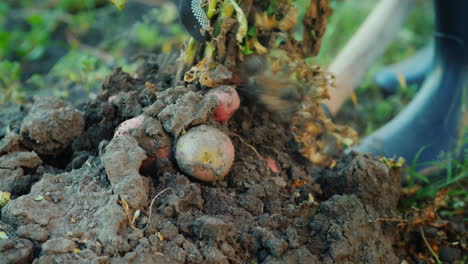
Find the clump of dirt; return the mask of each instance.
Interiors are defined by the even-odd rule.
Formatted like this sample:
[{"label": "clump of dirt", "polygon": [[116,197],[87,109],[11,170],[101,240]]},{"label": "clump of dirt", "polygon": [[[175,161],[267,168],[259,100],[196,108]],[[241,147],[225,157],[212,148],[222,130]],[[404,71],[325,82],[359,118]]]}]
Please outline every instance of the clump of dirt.
[{"label": "clump of dirt", "polygon": [[[33,105],[11,112],[11,117],[0,143],[0,191],[11,191],[13,199],[1,210],[0,229],[10,238],[0,240],[0,263],[170,263],[400,263],[392,247],[395,242],[396,227],[394,223],[373,220],[380,218],[399,218],[396,209],[400,186],[400,172],[371,157],[354,154],[342,156],[332,168],[322,168],[314,165],[301,156],[288,124],[277,121],[276,114],[257,104],[243,104],[227,124],[216,123],[212,117],[216,103],[198,86],[166,78],[177,74],[166,64],[160,64],[157,59],[146,62],[136,78],[116,69],[104,84],[102,94],[95,100],[72,108],[53,98],[37,99]],[[156,157],[146,170],[141,170],[141,165],[152,154],[142,138],[153,138],[157,147],[172,145],[188,129],[202,124],[213,126],[229,135],[236,149],[236,158],[231,171],[224,180],[210,184],[200,182],[180,172],[172,155]],[[114,131],[122,121],[144,114],[144,130],[113,138]],[[42,137],[35,137],[33,123],[41,121]]]}]

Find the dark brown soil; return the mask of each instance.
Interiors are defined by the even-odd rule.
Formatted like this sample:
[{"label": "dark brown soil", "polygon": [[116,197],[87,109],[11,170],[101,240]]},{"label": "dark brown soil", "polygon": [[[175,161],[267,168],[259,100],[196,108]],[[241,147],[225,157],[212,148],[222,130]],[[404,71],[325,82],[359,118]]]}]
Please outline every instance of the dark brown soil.
[{"label": "dark brown soil", "polygon": [[[397,208],[400,186],[400,172],[371,157],[354,154],[343,156],[332,169],[316,167],[300,156],[287,124],[276,122],[276,114],[267,111],[258,105],[243,105],[228,124],[219,124],[211,119],[215,104],[199,87],[177,82],[167,76],[175,76],[175,68],[169,64],[157,64],[164,58],[148,58],[137,79],[117,69],[108,79],[98,99],[73,107],[53,98],[36,98],[34,105],[1,107],[0,134],[0,190],[11,192],[13,199],[1,210],[0,227],[11,238],[0,240],[0,263],[258,263],[401,263],[393,249],[398,235],[395,223],[374,220],[380,218],[400,218]],[[210,184],[200,182],[181,173],[172,157],[157,159],[153,167],[139,170],[149,151],[138,135],[112,138],[115,129],[122,121],[145,114],[145,136],[155,139],[157,147],[174,146],[178,136],[190,127],[206,124],[217,127],[230,136],[236,148],[235,163],[225,180]],[[266,159],[273,159],[281,170],[276,174],[267,165]],[[132,225],[130,220],[138,209],[140,214]],[[154,84],[154,92],[145,85],[146,80]],[[149,205],[155,196],[152,210]]]}]

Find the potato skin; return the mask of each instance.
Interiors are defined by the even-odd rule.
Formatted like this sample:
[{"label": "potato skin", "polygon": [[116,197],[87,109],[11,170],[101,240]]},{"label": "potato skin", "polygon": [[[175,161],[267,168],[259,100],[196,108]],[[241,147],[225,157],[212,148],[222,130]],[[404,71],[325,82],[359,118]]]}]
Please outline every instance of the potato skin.
[{"label": "potato skin", "polygon": [[215,110],[214,115],[215,120],[221,123],[228,121],[234,112],[239,108],[240,104],[240,99],[238,94],[235,88],[231,86],[220,86],[209,91],[206,95],[212,95],[217,97],[218,102],[218,106]]},{"label": "potato skin", "polygon": [[191,129],[184,135],[180,137],[176,145],[175,157],[181,170],[191,176],[205,182],[211,182],[223,179],[228,173],[233,163],[235,154],[234,147],[229,137],[217,128],[205,125],[202,125]]},{"label": "potato skin", "polygon": [[114,137],[123,136],[129,136],[130,134],[130,130],[133,129],[140,128],[144,120],[144,116],[142,115],[140,115],[133,118],[127,120],[121,123],[118,127],[114,134]]},{"label": "potato skin", "polygon": [[114,134],[113,138],[124,136],[132,136],[136,138],[140,146],[146,151],[147,157],[142,163],[141,168],[144,171],[150,171],[158,160],[168,159],[171,153],[171,147],[169,143],[169,145],[157,148],[156,139],[146,135],[144,133],[140,136],[133,130],[143,130],[142,126],[145,119],[145,115],[140,115],[133,118],[127,120],[121,123],[117,128]]}]

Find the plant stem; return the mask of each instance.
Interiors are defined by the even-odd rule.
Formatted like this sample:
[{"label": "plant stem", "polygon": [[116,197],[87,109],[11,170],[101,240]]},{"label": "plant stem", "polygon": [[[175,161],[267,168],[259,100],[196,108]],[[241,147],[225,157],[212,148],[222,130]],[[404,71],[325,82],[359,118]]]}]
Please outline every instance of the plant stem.
[{"label": "plant stem", "polygon": [[209,42],[208,44],[207,42],[204,52],[204,58],[207,59],[207,62],[210,69],[212,65],[211,65],[214,61],[214,57],[216,49],[216,46],[214,42]]},{"label": "plant stem", "polygon": [[214,32],[213,32],[215,37],[219,35],[221,32],[223,19],[225,18],[232,17],[234,12],[234,6],[229,2],[231,1],[225,1],[222,6],[221,9],[219,18],[217,19],[215,23]]},{"label": "plant stem", "polygon": [[199,43],[193,38],[190,38],[189,43],[186,50],[184,57],[184,61],[185,65],[190,65],[192,64],[194,60],[199,47]]},{"label": "plant stem", "polygon": [[207,13],[207,18],[210,20],[216,13],[216,9],[218,2],[218,0],[213,0],[209,1],[209,3]]}]

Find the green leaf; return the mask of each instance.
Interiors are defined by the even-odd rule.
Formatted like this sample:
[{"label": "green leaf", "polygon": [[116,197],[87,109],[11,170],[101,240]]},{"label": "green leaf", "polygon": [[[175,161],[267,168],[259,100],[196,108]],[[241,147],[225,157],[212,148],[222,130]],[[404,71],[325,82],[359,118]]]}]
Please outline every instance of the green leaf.
[{"label": "green leaf", "polygon": [[271,16],[276,12],[276,2],[278,1],[274,0],[271,0],[269,5],[267,9],[267,13],[270,17]]},{"label": "green leaf", "polygon": [[44,53],[46,49],[46,47],[44,46],[37,46],[31,50],[27,56],[28,59],[31,60],[35,60],[41,58]]},{"label": "green leaf", "polygon": [[257,35],[256,28],[254,26],[250,26],[252,27],[249,27],[247,34],[247,36],[252,37],[257,37]]},{"label": "green leaf", "polygon": [[44,25],[44,20],[42,16],[38,14],[32,14],[34,15],[30,15],[27,19],[28,23],[32,26]]}]

